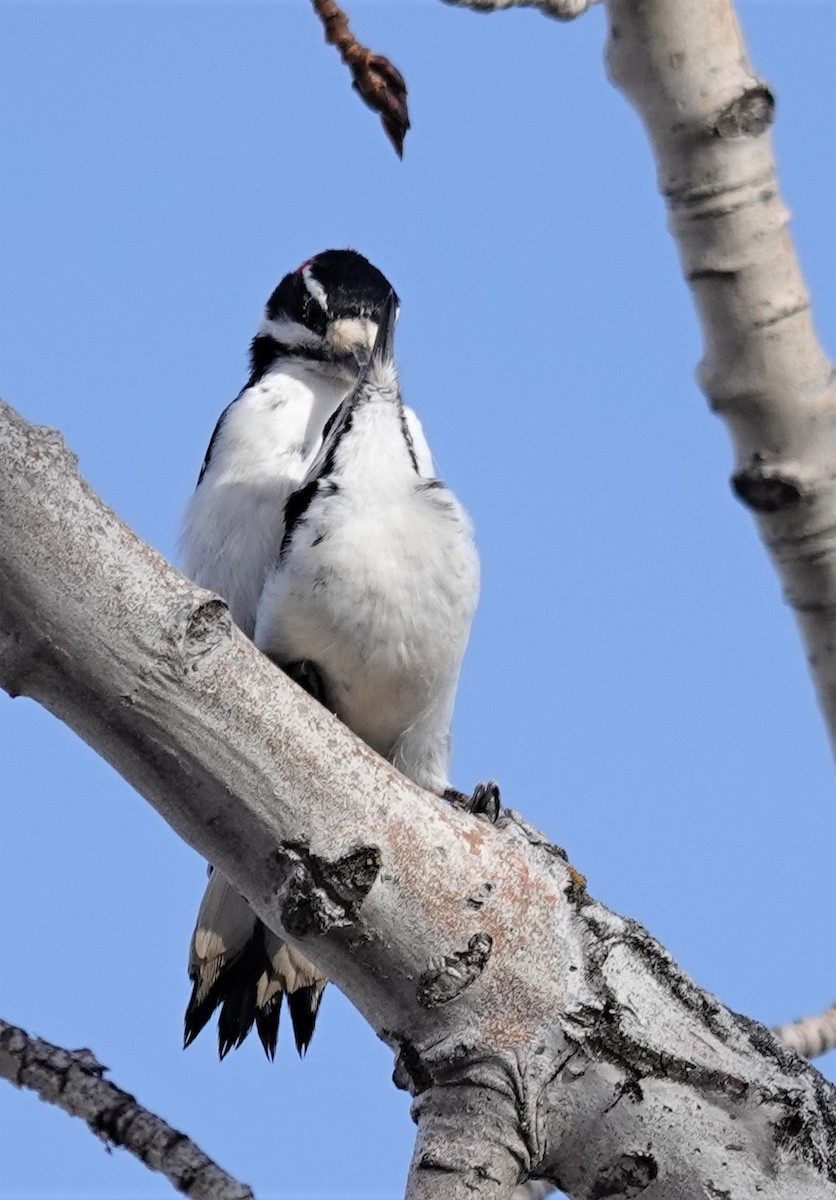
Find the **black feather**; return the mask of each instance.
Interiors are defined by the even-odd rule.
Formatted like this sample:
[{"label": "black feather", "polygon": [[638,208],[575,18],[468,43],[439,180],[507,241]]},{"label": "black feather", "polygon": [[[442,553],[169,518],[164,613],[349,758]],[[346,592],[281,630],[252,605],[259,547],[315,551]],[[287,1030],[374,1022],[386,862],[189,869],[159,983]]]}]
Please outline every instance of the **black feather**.
[{"label": "black feather", "polygon": [[200,486],[206,471],[210,463],[213,451],[222,429],[225,420],[235,401],[234,401],[226,407],[219,418],[212,433],[202,465],[198,477],[196,488]]},{"label": "black feather", "polygon": [[279,992],[263,1007],[257,1009],[255,1015],[256,1029],[266,1055],[270,1061],[274,1060],[279,1029],[282,1001],[284,996],[284,992]]},{"label": "black feather", "polygon": [[308,987],[300,988],[293,992],[288,994],[287,999],[291,1017],[296,1045],[300,1057],[304,1056],[313,1035],[317,1016],[323,993],[323,987],[319,985],[313,985]]},{"label": "black feather", "polygon": [[241,1047],[252,1026],[256,1015],[255,986],[251,979],[241,975],[235,975],[221,1009],[218,1020],[218,1040],[219,1056],[222,1060],[231,1049]]},{"label": "black feather", "polygon": [[299,524],[317,492],[319,485],[319,479],[310,482],[290,495],[286,503],[284,512],[285,528],[279,554],[280,559],[284,558],[290,545],[295,528]]},{"label": "black feather", "polygon": [[259,922],[242,953],[225,966],[205,997],[198,1001],[199,979],[193,975],[193,990],[185,1015],[184,1047],[190,1045],[206,1025],[217,1008],[221,1007],[218,1024],[219,1052],[222,1060],[231,1048],[241,1045],[249,1032],[257,1015],[256,1008],[257,983],[260,977],[270,967],[264,940],[264,926]]},{"label": "black feather", "polygon": [[197,1000],[199,984],[199,978],[194,978],[194,984],[192,994],[187,1007],[184,1023],[184,1048],[189,1046],[196,1038],[208,1022],[223,999],[225,989],[221,979],[217,980],[202,1001]]}]

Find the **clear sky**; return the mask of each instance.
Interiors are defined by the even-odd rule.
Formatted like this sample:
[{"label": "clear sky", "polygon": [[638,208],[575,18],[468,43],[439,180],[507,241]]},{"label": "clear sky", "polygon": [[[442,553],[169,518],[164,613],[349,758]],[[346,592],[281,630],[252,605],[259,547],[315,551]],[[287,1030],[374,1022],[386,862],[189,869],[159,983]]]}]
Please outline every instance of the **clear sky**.
[{"label": "clear sky", "polygon": [[[770,1024],[823,1008],[836,994],[834,770],[792,616],[749,516],[731,496],[729,440],[693,382],[701,338],[666,225],[649,151],[636,117],[604,79],[602,10],[563,26],[528,10],[485,17],[428,0],[350,3],[355,32],[394,60],[409,81],[413,128],[400,164],[321,33],[307,0],[78,3],[0,0],[0,393],[30,419],[60,427],[91,484],[141,535],[168,556],[216,417],[245,381],[245,353],[264,301],[282,274],[322,248],[353,245],[384,269],[402,297],[399,353],[407,399],[421,414],[440,469],[473,513],[483,560],[483,593],[458,697],[454,780],[462,788],[494,775],[506,800],[568,849],[594,895],[647,925],[698,981],[732,1007]],[[0,785],[4,826],[0,851],[0,1015],[60,1045],[91,1047],[116,1080],[270,1200],[388,1200],[401,1194],[413,1137],[408,1098],[390,1085],[391,1054],[331,986],[307,1061],[298,1062],[285,1027],[274,1065],[253,1039],[219,1065],[212,1033],[181,1050],[187,945],[205,880],[203,863],[123,781],[72,734],[31,702],[0,697]],[[824,3],[745,3],[741,13],[756,66],[776,90],[779,169],[825,344],[836,351],[836,71],[836,8]],[[0,1084],[0,1196],[5,1200],[157,1200],[173,1191],[120,1150],[109,1156],[78,1121]],[[836,1079],[836,1054],[821,1064]]]}]

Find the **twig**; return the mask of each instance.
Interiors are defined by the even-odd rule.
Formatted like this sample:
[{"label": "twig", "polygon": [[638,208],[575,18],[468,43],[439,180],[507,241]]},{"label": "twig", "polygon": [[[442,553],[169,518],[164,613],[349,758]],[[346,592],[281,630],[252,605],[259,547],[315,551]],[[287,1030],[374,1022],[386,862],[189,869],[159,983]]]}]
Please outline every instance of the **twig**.
[{"label": "twig", "polygon": [[401,74],[386,57],[376,54],[358,42],[349,27],[347,15],[334,0],[312,0],[313,6],[323,24],[326,41],[337,48],[343,61],[351,71],[354,88],[369,107],[380,116],[383,126],[399,157],[403,156],[403,146],[405,135],[410,126],[407,107],[407,87]]},{"label": "twig", "polygon": [[836,1047],[836,1003],[823,1012],[814,1016],[803,1018],[791,1023],[775,1027],[773,1031],[776,1037],[805,1058],[816,1057]]},{"label": "twig", "polygon": [[536,7],[546,16],[561,20],[568,20],[579,16],[594,4],[598,0],[442,0],[446,3],[462,7],[467,7],[479,12],[494,12],[516,7]]},{"label": "twig", "polygon": [[85,1121],[93,1133],[108,1145],[124,1146],[150,1169],[164,1174],[177,1190],[195,1200],[255,1200],[251,1189],[224,1172],[190,1139],[144,1108],[129,1094],[103,1078],[105,1069],[88,1049],[69,1051],[28,1035],[25,1031],[0,1020],[0,1075],[17,1086],[32,1089],[44,1100]]}]

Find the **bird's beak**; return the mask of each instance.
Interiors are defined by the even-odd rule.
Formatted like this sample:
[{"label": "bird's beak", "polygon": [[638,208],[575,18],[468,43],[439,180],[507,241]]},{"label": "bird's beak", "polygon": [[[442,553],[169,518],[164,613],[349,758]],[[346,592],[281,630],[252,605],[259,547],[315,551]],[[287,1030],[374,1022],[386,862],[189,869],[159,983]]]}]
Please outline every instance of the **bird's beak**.
[{"label": "bird's beak", "polygon": [[357,344],[354,348],[352,353],[358,367],[362,371],[370,362],[372,352],[372,348],[365,344]]},{"label": "bird's beak", "polygon": [[371,360],[381,363],[391,362],[394,356],[394,336],[398,310],[394,292],[390,291],[381,308],[376,339],[371,354]]}]

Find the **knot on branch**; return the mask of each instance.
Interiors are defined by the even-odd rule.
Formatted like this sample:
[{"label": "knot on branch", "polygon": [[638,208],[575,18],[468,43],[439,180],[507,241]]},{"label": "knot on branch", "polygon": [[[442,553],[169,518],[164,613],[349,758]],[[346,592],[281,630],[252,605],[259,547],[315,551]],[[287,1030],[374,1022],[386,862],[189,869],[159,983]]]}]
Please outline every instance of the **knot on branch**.
[{"label": "knot on branch", "polygon": [[802,498],[803,492],[800,481],[790,476],[777,467],[767,465],[756,455],[748,466],[740,469],[731,477],[732,488],[739,499],[756,512],[772,514],[786,510],[798,504]]},{"label": "knot on branch", "polygon": [[417,1001],[423,1008],[433,1008],[450,1002],[455,999],[477,979],[482,972],[491,952],[493,941],[489,934],[481,931],[471,937],[465,949],[430,961],[427,970],[420,975],[417,991]]},{"label": "knot on branch", "polygon": [[383,1038],[397,1046],[398,1051],[391,1080],[398,1089],[407,1091],[414,1096],[420,1095],[432,1086],[433,1077],[430,1071],[424,1064],[419,1051],[411,1040],[405,1036],[400,1037],[383,1030]]},{"label": "knot on branch", "polygon": [[382,857],[377,847],[365,846],[332,862],[311,853],[304,843],[287,843],[277,855],[281,865],[288,873],[280,892],[281,901],[280,918],[282,926],[291,936],[300,937],[324,934],[335,928],[352,925],[382,866]]},{"label": "knot on branch", "polygon": [[760,136],[774,121],[775,105],[774,96],[766,85],[760,83],[745,91],[722,110],[714,119],[712,126],[712,134],[717,137],[727,139]]},{"label": "knot on branch", "polygon": [[232,637],[233,623],[226,603],[218,597],[213,596],[199,602],[193,607],[187,616],[181,649],[183,672],[187,673],[198,669],[205,658]]},{"label": "knot on branch", "polygon": [[618,1198],[639,1196],[658,1176],[658,1165],[653,1156],[645,1153],[623,1154],[600,1173],[589,1194],[591,1200],[605,1200],[610,1197]]}]

